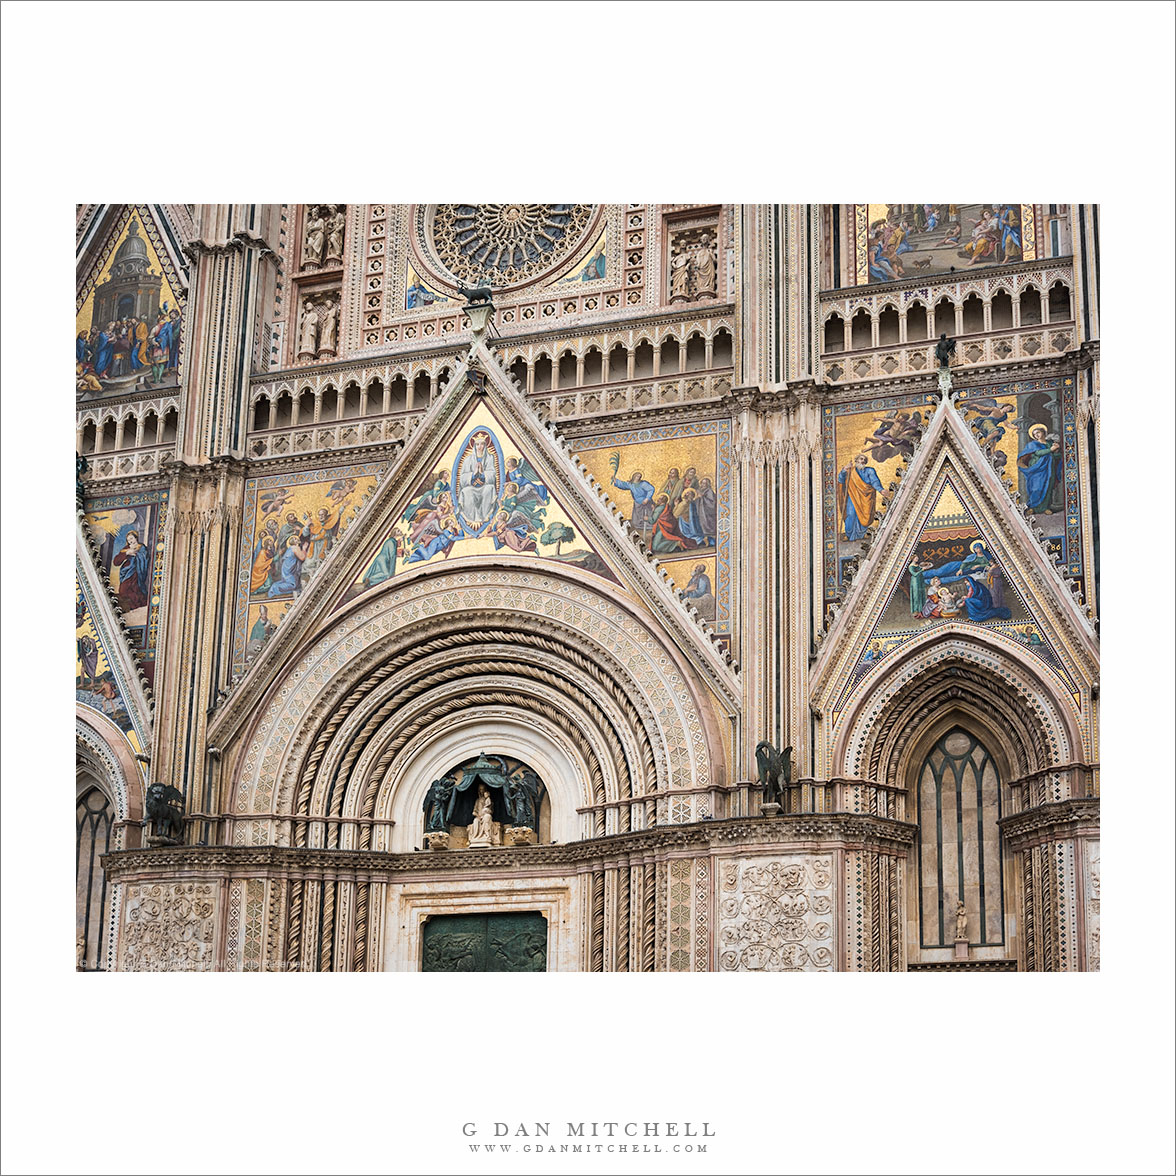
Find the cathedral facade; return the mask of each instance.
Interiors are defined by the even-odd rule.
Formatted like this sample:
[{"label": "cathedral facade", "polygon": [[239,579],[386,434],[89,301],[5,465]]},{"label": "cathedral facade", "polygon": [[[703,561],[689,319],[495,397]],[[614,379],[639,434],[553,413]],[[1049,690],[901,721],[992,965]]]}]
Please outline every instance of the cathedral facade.
[{"label": "cathedral facade", "polygon": [[1099,969],[1099,207],[1061,204],[376,204],[81,205],[77,217],[77,965],[79,970],[374,971],[1075,971]]}]

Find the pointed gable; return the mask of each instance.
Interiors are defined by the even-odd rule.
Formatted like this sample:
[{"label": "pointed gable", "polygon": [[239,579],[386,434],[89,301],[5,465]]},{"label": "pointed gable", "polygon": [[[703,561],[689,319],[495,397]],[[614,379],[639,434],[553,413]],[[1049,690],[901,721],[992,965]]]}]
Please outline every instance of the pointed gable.
[{"label": "pointed gable", "polygon": [[622,592],[666,630],[731,707],[738,690],[729,655],[674,586],[666,570],[647,553],[638,536],[551,425],[543,425],[495,354],[477,337],[447,387],[427,413],[346,534],[335,544],[298,594],[244,676],[251,689],[273,676],[301,644],[332,628],[344,611],[394,589],[404,580],[462,565],[556,567],[578,577],[591,577]]},{"label": "pointed gable", "polygon": [[491,556],[523,556],[557,563],[616,581],[607,561],[584,538],[584,523],[570,512],[556,486],[535,467],[544,463],[534,448],[526,444],[483,397],[471,400],[464,415],[454,420],[447,443],[417,485],[401,484],[392,526],[344,599],[348,600],[400,574],[423,565],[441,566],[452,557]]},{"label": "pointed gable", "polygon": [[918,640],[963,633],[986,634],[988,639],[1037,662],[1077,706],[1082,689],[1096,674],[1097,638],[1045,546],[1013,505],[998,474],[986,458],[953,401],[940,403],[823,643],[814,676],[817,698],[834,723],[880,666],[893,665],[895,652]]}]

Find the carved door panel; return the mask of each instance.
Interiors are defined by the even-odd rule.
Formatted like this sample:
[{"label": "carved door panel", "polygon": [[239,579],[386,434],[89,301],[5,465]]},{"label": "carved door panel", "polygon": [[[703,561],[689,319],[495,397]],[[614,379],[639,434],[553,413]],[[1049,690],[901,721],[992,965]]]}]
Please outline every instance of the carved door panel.
[{"label": "carved door panel", "polygon": [[422,963],[422,971],[546,971],[547,922],[538,911],[481,915],[434,916],[424,925]]}]

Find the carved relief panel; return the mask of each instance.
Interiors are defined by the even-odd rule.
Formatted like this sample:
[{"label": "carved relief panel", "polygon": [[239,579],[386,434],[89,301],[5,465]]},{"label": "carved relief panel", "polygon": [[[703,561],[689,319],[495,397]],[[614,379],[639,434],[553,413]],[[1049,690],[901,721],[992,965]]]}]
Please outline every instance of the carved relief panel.
[{"label": "carved relief panel", "polygon": [[216,884],[186,882],[166,884],[127,884],[123,906],[122,958],[119,970],[164,972],[210,970],[214,967],[215,941]]},{"label": "carved relief panel", "polygon": [[828,856],[787,855],[783,856],[727,859],[720,864],[719,918],[719,967],[725,971],[833,971],[835,938],[832,863]]}]

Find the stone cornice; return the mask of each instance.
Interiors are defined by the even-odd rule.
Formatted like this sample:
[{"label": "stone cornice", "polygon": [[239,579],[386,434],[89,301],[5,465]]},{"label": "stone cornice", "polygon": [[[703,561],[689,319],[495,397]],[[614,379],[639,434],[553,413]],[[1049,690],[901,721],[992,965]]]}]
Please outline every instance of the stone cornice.
[{"label": "stone cornice", "polygon": [[564,844],[433,852],[395,853],[271,846],[181,846],[119,851],[105,855],[101,861],[111,882],[142,874],[164,877],[192,873],[235,874],[249,871],[344,875],[402,880],[410,876],[495,871],[523,872],[590,869],[620,860],[656,856],[701,855],[778,846],[784,852],[802,844],[842,844],[894,855],[904,855],[916,836],[916,825],[875,816],[847,814],[800,814],[766,818],[736,818],[685,825],[672,825]]},{"label": "stone cornice", "polygon": [[1100,820],[1100,799],[1096,797],[1085,797],[1046,803],[1003,818],[998,822],[1011,849],[1019,849],[1049,841],[1071,838],[1083,831],[1097,831]]}]

